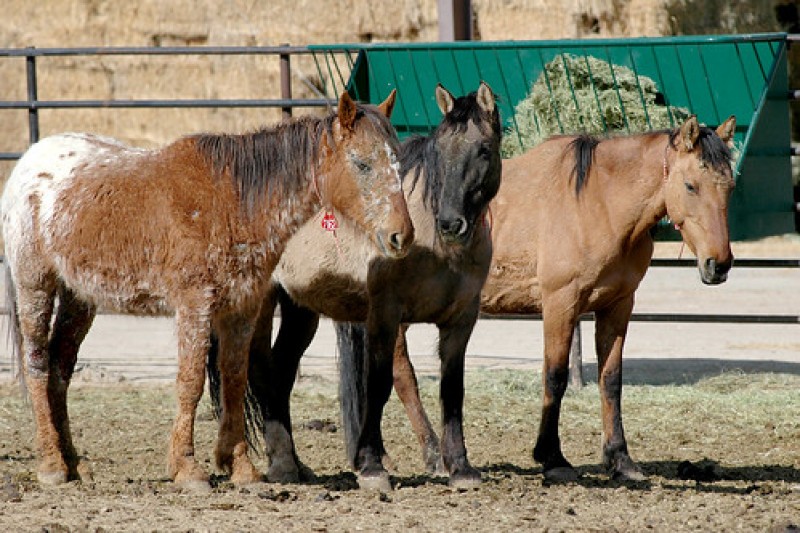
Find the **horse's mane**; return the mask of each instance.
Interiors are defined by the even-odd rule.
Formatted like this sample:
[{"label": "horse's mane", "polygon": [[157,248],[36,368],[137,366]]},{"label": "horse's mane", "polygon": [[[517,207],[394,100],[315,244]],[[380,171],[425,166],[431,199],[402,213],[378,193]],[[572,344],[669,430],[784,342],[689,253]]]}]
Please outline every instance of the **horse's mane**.
[{"label": "horse's mane", "polygon": [[425,174],[424,191],[424,202],[434,213],[438,213],[438,201],[441,190],[445,169],[437,147],[437,139],[448,132],[462,133],[468,126],[470,120],[479,125],[491,123],[492,132],[499,136],[502,133],[497,105],[491,114],[482,108],[477,100],[477,92],[473,91],[465,96],[456,98],[450,112],[445,115],[440,123],[431,135],[427,136],[414,135],[408,138],[401,146],[399,153],[400,172],[401,178],[405,183],[407,176],[412,175],[411,191],[415,187],[421,174]]},{"label": "horse's mane", "polygon": [[[723,173],[730,168],[732,160],[732,154],[727,144],[717,135],[715,130],[701,125],[697,143],[701,146],[700,157],[701,161],[717,171]],[[679,129],[675,129],[670,132],[669,142],[671,147],[675,147],[676,139],[679,133]]]},{"label": "horse's mane", "polygon": [[[245,213],[251,214],[278,190],[288,194],[305,181],[318,160],[321,135],[326,132],[329,145],[335,150],[335,139],[332,133],[332,127],[337,115],[335,111],[322,118],[306,116],[249,133],[241,134],[200,134],[193,137],[197,148],[211,166],[216,178],[229,174],[239,195],[240,206]],[[356,121],[366,118],[390,139],[395,136],[388,118],[374,106],[357,104]]]},{"label": "horse's mane", "polygon": [[[575,187],[576,195],[579,195],[587,179],[592,166],[596,147],[604,140],[590,135],[583,134],[576,137],[569,143],[568,148],[572,149],[575,162],[571,175],[575,177]],[[732,157],[731,151],[725,142],[721,140],[714,130],[705,126],[701,126],[697,142],[700,147],[700,160],[721,173],[730,168]],[[651,132],[644,135],[668,134],[669,138],[669,143],[671,147],[675,148],[680,129],[676,128],[672,130],[664,130]]]}]

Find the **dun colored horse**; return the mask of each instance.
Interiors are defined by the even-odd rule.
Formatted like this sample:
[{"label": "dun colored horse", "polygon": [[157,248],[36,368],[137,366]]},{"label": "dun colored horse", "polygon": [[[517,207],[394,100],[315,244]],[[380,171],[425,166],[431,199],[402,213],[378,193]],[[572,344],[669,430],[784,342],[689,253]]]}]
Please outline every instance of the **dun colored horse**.
[{"label": "dun colored horse", "polygon": [[80,347],[99,306],[120,312],[147,315],[175,313],[178,340],[177,413],[170,438],[169,473],[176,482],[190,489],[208,490],[208,476],[195,457],[193,432],[196,407],[203,391],[205,362],[212,326],[220,338],[220,367],[224,406],[215,453],[216,462],[238,484],[261,479],[248,457],[244,431],[243,399],[246,383],[248,348],[260,304],[270,284],[271,275],[290,236],[322,208],[335,209],[370,238],[385,257],[404,256],[413,240],[413,229],[402,192],[395,159],[399,142],[388,120],[395,98],[394,93],[377,108],[354,103],[346,93],[340,98],[338,111],[321,118],[306,117],[244,135],[206,134],[185,137],[156,150],[135,149],[112,139],[85,134],[61,134],[39,141],[24,154],[10,176],[2,198],[2,216],[17,350],[32,403],[41,458],[37,478],[44,484],[58,484],[78,477],[79,459],[73,445],[67,411],[67,391]]},{"label": "dun colored horse", "polygon": [[[252,418],[263,434],[271,464],[267,477],[274,481],[294,481],[303,473],[292,438],[289,400],[300,358],[312,340],[321,314],[346,323],[339,326],[343,345],[341,363],[359,366],[352,372],[369,374],[366,385],[355,392],[347,389],[355,380],[343,382],[342,397],[357,396],[345,409],[345,419],[354,437],[348,443],[348,456],[358,472],[360,486],[389,489],[389,477],[381,463],[384,450],[380,428],[383,407],[392,391],[392,351],[406,349],[403,335],[398,336],[398,326],[411,322],[436,323],[440,333],[439,352],[442,362],[441,400],[444,418],[443,458],[454,486],[475,485],[481,476],[468,462],[462,434],[463,368],[466,346],[479,312],[479,294],[489,269],[491,244],[485,218],[489,203],[498,189],[501,171],[499,115],[491,89],[483,83],[476,92],[457,99],[439,85],[435,98],[444,117],[430,137],[413,137],[401,145],[399,160],[407,201],[416,232],[415,243],[403,259],[374,258],[361,236],[342,230],[336,242],[313,225],[306,225],[290,242],[275,272],[276,290],[265,304],[251,349],[249,380]],[[274,344],[270,349],[273,311],[279,299],[281,307],[280,328]],[[368,346],[369,359],[347,357],[350,342]],[[438,453],[438,441],[425,443],[435,465]],[[208,366],[214,391],[214,351]]]},{"label": "dun colored horse", "polygon": [[[543,401],[538,437],[533,454],[548,479],[559,481],[575,480],[578,474],[562,454],[558,426],[562,398],[567,386],[569,353],[574,327],[581,314],[591,312],[595,314],[595,339],[603,423],[602,457],[609,474],[616,479],[641,480],[644,476],[629,454],[621,417],[622,353],[636,290],[650,263],[654,244],[650,230],[665,216],[669,217],[697,258],[701,281],[711,285],[724,282],[733,260],[730,248],[727,217],[729,197],[733,187],[730,148],[736,126],[732,116],[715,130],[700,126],[693,116],[676,130],[598,140],[587,136],[553,138],[522,155],[503,162],[502,186],[492,205],[493,261],[482,295],[481,310],[488,314],[513,314],[542,313],[544,330]],[[422,443],[436,438],[429,425],[418,423],[426,417],[417,393],[405,385],[416,381],[405,351],[395,351],[395,387],[410,417],[414,431]]]}]

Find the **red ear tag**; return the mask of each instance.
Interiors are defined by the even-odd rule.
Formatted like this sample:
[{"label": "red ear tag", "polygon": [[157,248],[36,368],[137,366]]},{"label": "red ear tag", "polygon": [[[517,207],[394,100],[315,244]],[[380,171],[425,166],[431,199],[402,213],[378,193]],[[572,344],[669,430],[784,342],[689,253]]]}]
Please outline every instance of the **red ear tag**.
[{"label": "red ear tag", "polygon": [[332,232],[337,230],[339,226],[338,221],[335,216],[332,212],[326,212],[321,221],[321,227],[327,231],[331,231]]}]

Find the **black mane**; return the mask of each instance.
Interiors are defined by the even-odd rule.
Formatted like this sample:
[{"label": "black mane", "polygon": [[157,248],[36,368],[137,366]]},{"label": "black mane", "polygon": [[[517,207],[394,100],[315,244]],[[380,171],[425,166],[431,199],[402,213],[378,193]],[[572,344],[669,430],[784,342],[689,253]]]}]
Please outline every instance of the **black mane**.
[{"label": "black mane", "polygon": [[[211,166],[217,179],[229,174],[239,195],[240,206],[244,212],[250,215],[277,191],[281,194],[290,194],[300,184],[305,183],[318,158],[321,137],[324,132],[328,133],[328,142],[333,143],[332,126],[338,115],[335,111],[322,118],[306,116],[249,133],[241,134],[200,134],[192,137],[199,151]],[[391,139],[395,136],[389,120],[374,106],[357,104],[356,121],[367,118]]]},{"label": "black mane", "polygon": [[497,107],[490,115],[480,105],[477,100],[477,92],[473,91],[465,96],[456,98],[453,107],[450,112],[445,115],[440,123],[431,135],[425,136],[414,135],[405,140],[401,146],[399,153],[400,173],[404,184],[408,175],[412,175],[411,191],[415,187],[421,174],[425,174],[424,191],[424,202],[434,213],[438,213],[438,200],[440,195],[444,173],[444,169],[437,146],[437,139],[449,131],[460,133],[466,130],[470,120],[479,125],[489,123],[494,134],[501,135],[501,127]]},{"label": "black mane", "polygon": [[[697,143],[700,147],[700,160],[722,174],[730,167],[732,156],[731,151],[725,142],[721,140],[714,130],[701,125]],[[597,145],[603,140],[590,135],[583,134],[578,136],[567,145],[572,149],[575,162],[571,175],[575,177],[575,190],[578,195],[584,186],[589,174]],[[668,134],[670,146],[676,149],[676,140],[680,132],[680,128],[672,130],[665,130],[651,133]]]}]

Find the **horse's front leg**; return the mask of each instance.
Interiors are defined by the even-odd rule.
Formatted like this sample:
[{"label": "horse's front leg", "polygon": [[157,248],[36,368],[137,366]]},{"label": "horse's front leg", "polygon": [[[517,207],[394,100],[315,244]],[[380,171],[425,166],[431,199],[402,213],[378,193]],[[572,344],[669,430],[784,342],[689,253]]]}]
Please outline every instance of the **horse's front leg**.
[{"label": "horse's front leg", "polygon": [[214,324],[219,337],[219,368],[221,393],[220,398],[221,413],[217,444],[215,451],[215,463],[217,467],[231,476],[231,481],[238,485],[258,482],[263,479],[248,457],[248,447],[245,437],[244,401],[248,377],[248,363],[251,341],[255,329],[257,309],[250,312],[229,312],[219,317]]},{"label": "horse's front leg", "polygon": [[[270,347],[271,337],[265,334],[268,330],[265,317],[267,302],[262,307],[261,317],[251,347],[250,374],[248,378],[251,394],[258,406],[268,456],[270,461],[267,479],[272,482],[292,483],[313,478],[313,473],[298,459],[292,433],[290,399],[297,374],[301,357],[311,343],[318,328],[319,315],[308,309],[297,305],[282,289],[278,289],[281,313],[279,329],[274,345]],[[270,327],[275,303],[269,311]]]},{"label": "horse's front leg", "polygon": [[629,455],[622,422],[621,405],[622,377],[622,353],[628,325],[633,307],[634,297],[632,295],[613,306],[595,313],[595,340],[598,363],[598,378],[601,401],[603,429],[603,462],[612,477],[618,479],[638,481],[647,479]]},{"label": "horse's front leg", "polygon": [[394,388],[405,409],[413,430],[419,441],[427,471],[433,473],[444,470],[441,458],[439,439],[427,415],[420,398],[416,376],[408,354],[405,334],[408,329],[408,325],[401,325],[396,342],[393,359],[393,372]]},{"label": "horse's front leg", "polygon": [[476,301],[473,312],[465,313],[454,323],[439,327],[440,331],[439,351],[441,362],[441,376],[440,393],[443,427],[441,448],[444,464],[449,474],[451,487],[466,488],[479,485],[481,481],[480,472],[469,464],[463,433],[464,371],[466,347],[478,316],[478,302]]},{"label": "horse's front leg", "polygon": [[363,423],[358,437],[354,465],[358,472],[359,486],[363,489],[377,489],[383,491],[391,490],[388,473],[381,462],[385,452],[381,430],[383,409],[391,393],[393,381],[392,365],[394,348],[399,325],[399,320],[387,306],[372,305],[367,322],[367,350],[365,372],[366,379],[364,404],[361,410]]},{"label": "horse's front leg", "polygon": [[169,475],[177,483],[187,489],[199,491],[210,490],[208,475],[196,460],[194,445],[194,423],[197,406],[202,395],[204,386],[206,356],[210,345],[211,323],[211,309],[182,306],[177,309],[175,318],[178,341],[178,372],[176,380],[177,396],[177,412],[171,435],[168,461]]},{"label": "horse's front leg", "polygon": [[577,480],[577,473],[562,453],[559,434],[559,423],[561,403],[568,384],[568,374],[569,354],[574,327],[578,317],[576,313],[574,299],[564,294],[561,298],[552,297],[544,302],[543,311],[544,349],[543,374],[543,398],[538,435],[533,454],[534,460],[542,464],[543,472],[546,479],[559,482]]}]

